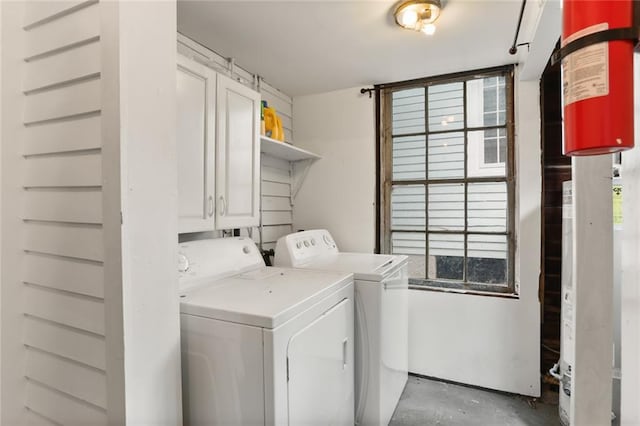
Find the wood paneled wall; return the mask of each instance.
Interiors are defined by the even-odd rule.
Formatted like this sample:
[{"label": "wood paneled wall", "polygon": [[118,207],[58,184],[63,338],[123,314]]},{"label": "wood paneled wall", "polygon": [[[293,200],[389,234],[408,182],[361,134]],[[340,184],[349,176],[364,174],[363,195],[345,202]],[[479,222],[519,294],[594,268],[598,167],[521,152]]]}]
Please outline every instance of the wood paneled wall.
[{"label": "wood paneled wall", "polygon": [[542,248],[542,273],[541,300],[543,304],[541,339],[541,371],[543,375],[559,360],[560,343],[561,275],[562,249],[562,183],[571,179],[571,158],[562,155],[562,124],[561,77],[559,64],[552,66],[548,64],[541,78],[541,92],[543,187]]}]

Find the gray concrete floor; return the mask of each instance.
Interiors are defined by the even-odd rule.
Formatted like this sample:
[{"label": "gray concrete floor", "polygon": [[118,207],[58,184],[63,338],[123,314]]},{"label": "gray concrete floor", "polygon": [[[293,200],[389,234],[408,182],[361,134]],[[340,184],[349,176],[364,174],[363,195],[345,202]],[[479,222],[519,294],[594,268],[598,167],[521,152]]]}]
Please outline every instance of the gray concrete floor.
[{"label": "gray concrete floor", "polygon": [[553,426],[560,425],[557,402],[557,394],[542,398],[551,402],[544,402],[538,399],[447,383],[411,375],[390,423],[390,426],[429,425],[471,425],[494,426],[502,425]]}]

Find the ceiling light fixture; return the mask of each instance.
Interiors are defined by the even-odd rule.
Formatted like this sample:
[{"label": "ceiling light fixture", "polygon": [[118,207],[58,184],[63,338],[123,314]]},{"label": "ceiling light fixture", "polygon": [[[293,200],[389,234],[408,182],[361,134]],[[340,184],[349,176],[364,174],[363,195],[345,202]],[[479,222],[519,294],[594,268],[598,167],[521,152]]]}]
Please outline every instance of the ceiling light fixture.
[{"label": "ceiling light fixture", "polygon": [[442,6],[440,0],[432,0],[420,1],[410,0],[400,4],[394,13],[396,23],[403,28],[422,32],[428,35],[434,35],[436,28],[434,23],[439,17]]}]

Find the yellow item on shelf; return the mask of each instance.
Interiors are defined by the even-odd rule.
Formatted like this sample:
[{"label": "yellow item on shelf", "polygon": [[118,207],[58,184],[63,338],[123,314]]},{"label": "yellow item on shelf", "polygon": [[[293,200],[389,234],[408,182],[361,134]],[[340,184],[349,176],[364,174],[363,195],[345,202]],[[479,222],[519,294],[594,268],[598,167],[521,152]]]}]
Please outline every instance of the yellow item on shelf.
[{"label": "yellow item on shelf", "polygon": [[284,141],[284,134],[281,120],[277,114],[274,108],[266,107],[264,110],[264,118],[266,135],[276,140],[280,141]]}]

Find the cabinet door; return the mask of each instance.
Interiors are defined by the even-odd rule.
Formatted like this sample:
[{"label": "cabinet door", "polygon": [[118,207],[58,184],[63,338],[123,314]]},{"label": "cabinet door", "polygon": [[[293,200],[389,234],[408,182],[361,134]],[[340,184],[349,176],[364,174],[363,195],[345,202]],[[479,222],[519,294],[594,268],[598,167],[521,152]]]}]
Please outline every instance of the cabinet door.
[{"label": "cabinet door", "polygon": [[217,88],[217,112],[216,197],[216,228],[222,229],[259,226],[259,172],[260,152],[259,127],[261,98],[259,93],[223,75],[218,75]]},{"label": "cabinet door", "polygon": [[210,230],[215,229],[214,201],[215,179],[215,107],[216,73],[204,66],[182,56],[178,56],[177,75],[177,148],[178,174],[178,208],[180,233]]}]

